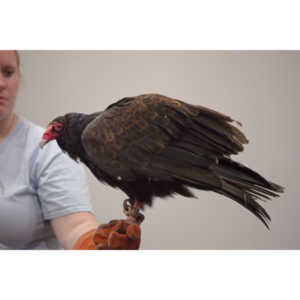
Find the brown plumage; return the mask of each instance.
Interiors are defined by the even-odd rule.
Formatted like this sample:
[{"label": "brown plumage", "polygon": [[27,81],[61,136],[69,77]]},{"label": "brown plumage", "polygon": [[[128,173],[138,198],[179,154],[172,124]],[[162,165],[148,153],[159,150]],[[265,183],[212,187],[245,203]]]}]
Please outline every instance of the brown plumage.
[{"label": "brown plumage", "polygon": [[[265,179],[259,174],[239,163],[232,160],[230,156],[243,151],[243,147],[248,141],[244,134],[232,124],[233,120],[228,116],[207,108],[186,103],[179,100],[156,94],[148,94],[135,97],[124,98],[108,107],[105,111],[89,115],[70,113],[55,119],[50,124],[52,136],[44,136],[44,140],[56,139],[60,147],[74,159],[79,159],[88,166],[93,173],[99,180],[124,191],[133,201],[137,200],[141,207],[152,204],[153,197],[165,197],[176,193],[188,197],[194,197],[188,187],[211,191],[227,196],[242,205],[254,214],[268,227],[269,216],[263,207],[258,204],[257,200],[278,196],[277,193],[282,192],[283,188]],[[54,124],[63,124],[62,128],[55,128]]]}]

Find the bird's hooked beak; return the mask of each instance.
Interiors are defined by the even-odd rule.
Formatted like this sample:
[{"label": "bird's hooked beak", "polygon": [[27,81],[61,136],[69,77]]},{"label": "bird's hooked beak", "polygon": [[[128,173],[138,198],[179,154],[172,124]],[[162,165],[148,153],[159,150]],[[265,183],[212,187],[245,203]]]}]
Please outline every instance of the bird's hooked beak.
[{"label": "bird's hooked beak", "polygon": [[50,141],[57,138],[58,134],[57,133],[53,131],[53,125],[49,125],[45,132],[44,133],[42,137],[42,139],[39,144],[39,145],[41,149]]},{"label": "bird's hooked beak", "polygon": [[42,139],[39,144],[40,148],[42,149],[43,148],[45,144],[47,144],[48,141],[43,139]]}]

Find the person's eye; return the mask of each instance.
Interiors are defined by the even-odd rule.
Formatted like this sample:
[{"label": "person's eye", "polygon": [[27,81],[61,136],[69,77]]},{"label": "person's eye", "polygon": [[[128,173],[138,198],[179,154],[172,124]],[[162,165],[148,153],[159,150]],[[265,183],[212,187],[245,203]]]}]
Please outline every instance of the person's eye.
[{"label": "person's eye", "polygon": [[14,74],[14,70],[12,69],[4,69],[3,71],[3,75],[6,77],[10,77]]}]

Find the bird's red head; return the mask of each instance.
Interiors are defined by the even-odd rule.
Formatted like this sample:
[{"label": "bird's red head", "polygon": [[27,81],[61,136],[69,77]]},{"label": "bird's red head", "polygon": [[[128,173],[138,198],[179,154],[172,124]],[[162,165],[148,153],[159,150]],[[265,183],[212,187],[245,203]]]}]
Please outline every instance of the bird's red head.
[{"label": "bird's red head", "polygon": [[49,123],[49,124],[47,128],[42,137],[42,139],[40,143],[40,146],[41,148],[46,144],[52,140],[56,139],[64,132],[65,126],[64,120],[56,119]]}]

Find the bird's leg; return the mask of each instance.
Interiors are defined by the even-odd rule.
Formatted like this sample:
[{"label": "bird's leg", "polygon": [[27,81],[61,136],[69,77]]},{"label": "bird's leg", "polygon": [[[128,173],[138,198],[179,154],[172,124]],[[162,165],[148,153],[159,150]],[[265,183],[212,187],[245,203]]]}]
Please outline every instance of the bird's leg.
[{"label": "bird's leg", "polygon": [[[134,201],[131,199],[127,199],[123,202],[124,214],[129,218],[134,218],[137,223],[142,223],[144,219],[144,215],[140,213],[140,206],[139,202],[135,199]],[[133,205],[132,203],[133,201]]]},{"label": "bird's leg", "polygon": [[124,213],[126,216],[135,218],[137,216],[139,209],[139,205],[137,200],[130,199],[126,199],[123,203],[124,211]]}]

